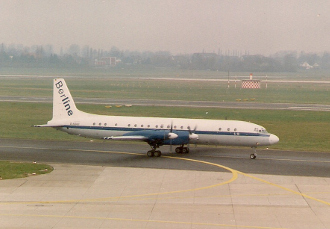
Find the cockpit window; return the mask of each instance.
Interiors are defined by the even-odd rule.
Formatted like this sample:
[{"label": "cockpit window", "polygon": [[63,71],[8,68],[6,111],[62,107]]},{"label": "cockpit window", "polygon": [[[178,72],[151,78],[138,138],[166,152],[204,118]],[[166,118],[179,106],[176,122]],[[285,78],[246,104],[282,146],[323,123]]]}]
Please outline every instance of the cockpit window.
[{"label": "cockpit window", "polygon": [[265,130],[267,129],[261,128],[263,129],[255,128],[254,131],[257,132],[265,134],[269,133]]}]

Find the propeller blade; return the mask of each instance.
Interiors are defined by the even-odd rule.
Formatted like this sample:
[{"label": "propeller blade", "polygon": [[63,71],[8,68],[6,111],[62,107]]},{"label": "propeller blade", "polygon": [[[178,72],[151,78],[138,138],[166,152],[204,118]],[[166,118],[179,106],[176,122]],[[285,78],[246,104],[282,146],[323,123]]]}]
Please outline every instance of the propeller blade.
[{"label": "propeller blade", "polygon": [[190,126],[188,126],[188,127],[189,134],[193,134],[192,133]]},{"label": "propeller blade", "polygon": [[179,136],[177,134],[173,133],[173,120],[171,120],[171,124],[169,136],[170,142],[170,153],[172,153],[172,139],[176,138]]},{"label": "propeller blade", "polygon": [[[173,133],[173,121],[171,121],[170,132],[168,134],[168,139],[174,139],[178,137],[179,136],[175,133]],[[172,145],[172,140],[171,143]]]},{"label": "propeller blade", "polygon": [[196,129],[197,129],[197,125],[196,125],[193,130],[192,132],[190,125],[189,127],[188,125],[188,130],[190,134],[195,133]]},{"label": "propeller blade", "polygon": [[190,139],[197,140],[199,139],[199,137],[196,133],[195,135],[195,132],[197,128],[197,124],[192,132],[192,130],[191,130],[190,126],[188,126],[189,134],[189,139],[192,140]]}]

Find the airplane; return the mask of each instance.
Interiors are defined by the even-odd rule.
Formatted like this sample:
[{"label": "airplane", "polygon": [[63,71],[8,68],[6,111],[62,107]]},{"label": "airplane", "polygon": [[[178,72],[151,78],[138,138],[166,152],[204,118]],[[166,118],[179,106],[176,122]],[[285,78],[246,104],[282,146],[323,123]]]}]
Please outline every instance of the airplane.
[{"label": "airplane", "polygon": [[63,131],[67,133],[84,137],[108,140],[121,140],[140,141],[148,143],[151,148],[146,155],[150,157],[160,157],[162,153],[158,148],[164,145],[170,145],[170,153],[172,150],[172,146],[178,146],[175,150],[176,153],[189,153],[189,144],[217,145],[232,146],[247,146],[253,148],[255,152],[250,155],[251,160],[257,157],[256,150],[257,146],[268,146],[276,143],[280,140],[276,135],[268,133],[264,127],[250,122],[231,120],[188,119],[180,118],[137,117],[119,116],[111,116],[92,114],[81,111],[77,108],[65,81],[63,78],[57,78],[53,80],[53,118],[44,125],[35,125],[35,127],[51,127]]}]

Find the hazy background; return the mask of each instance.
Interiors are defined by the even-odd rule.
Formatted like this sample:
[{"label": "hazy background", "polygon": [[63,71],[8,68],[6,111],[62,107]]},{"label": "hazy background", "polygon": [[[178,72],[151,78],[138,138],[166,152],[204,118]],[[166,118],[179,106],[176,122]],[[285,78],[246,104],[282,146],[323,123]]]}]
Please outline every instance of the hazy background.
[{"label": "hazy background", "polygon": [[56,52],[73,44],[94,46],[94,48],[109,49],[114,45],[122,50],[153,51],[169,51],[173,54],[180,54],[200,52],[214,52],[230,50],[247,51],[251,54],[259,54],[266,55],[285,50],[294,51],[317,52],[330,51],[330,0],[316,0],[312,1],[302,0],[165,0],[158,1],[154,0],[45,0],[1,0],[0,15],[0,43],[11,44],[22,44],[27,46],[52,44]]}]

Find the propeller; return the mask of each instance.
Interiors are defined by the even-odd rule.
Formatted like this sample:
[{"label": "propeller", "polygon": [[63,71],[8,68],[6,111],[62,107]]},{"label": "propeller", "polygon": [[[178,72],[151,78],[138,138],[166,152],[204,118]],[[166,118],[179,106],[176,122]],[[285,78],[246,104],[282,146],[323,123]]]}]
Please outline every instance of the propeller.
[{"label": "propeller", "polygon": [[195,132],[197,128],[197,124],[192,132],[192,130],[191,130],[190,126],[188,126],[189,134],[189,140],[198,140],[199,138],[200,137],[196,134],[195,133]]},{"label": "propeller", "polygon": [[[189,136],[189,141],[192,140],[198,140],[199,138],[200,137],[196,134],[195,133],[195,132],[197,128],[197,124],[192,132],[192,130],[191,130],[190,126],[188,126]],[[188,144],[188,149],[189,147],[189,142]]]},{"label": "propeller", "polygon": [[171,122],[170,130],[170,134],[169,132],[168,137],[170,140],[170,153],[172,153],[172,140],[178,137],[178,135],[174,133],[173,132],[173,119]]},{"label": "propeller", "polygon": [[173,133],[173,121],[171,121],[170,132],[168,135],[168,138],[172,140],[173,139],[177,138],[179,136],[177,134]]}]

